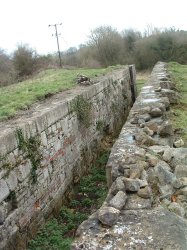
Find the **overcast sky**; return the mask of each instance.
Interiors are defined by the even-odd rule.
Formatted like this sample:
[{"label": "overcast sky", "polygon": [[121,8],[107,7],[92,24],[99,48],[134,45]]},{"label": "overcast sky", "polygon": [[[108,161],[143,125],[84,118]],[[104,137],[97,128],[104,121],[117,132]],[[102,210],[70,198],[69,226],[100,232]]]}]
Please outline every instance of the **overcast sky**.
[{"label": "overcast sky", "polygon": [[90,30],[102,25],[110,25],[119,31],[132,28],[142,32],[148,24],[158,28],[167,27],[174,27],[178,29],[187,30],[187,1],[185,0],[126,0],[1,0],[0,7],[1,7],[0,16],[0,48],[5,49],[9,53],[16,49],[17,44],[26,43],[37,50],[38,53],[46,53],[56,51],[56,38],[51,36],[54,31],[54,27],[48,27],[49,24],[62,23],[58,28],[61,35],[59,38],[61,50],[65,50],[71,47],[77,46],[82,43],[86,43]]}]

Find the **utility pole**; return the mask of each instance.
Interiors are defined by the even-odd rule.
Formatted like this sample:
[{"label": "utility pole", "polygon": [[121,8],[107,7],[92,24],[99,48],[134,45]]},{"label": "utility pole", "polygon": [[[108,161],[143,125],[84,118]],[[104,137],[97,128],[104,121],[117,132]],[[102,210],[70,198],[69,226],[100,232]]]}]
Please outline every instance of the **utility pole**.
[{"label": "utility pole", "polygon": [[61,34],[58,34],[57,27],[58,25],[62,25],[62,23],[59,24],[49,25],[48,24],[49,27],[54,26],[55,28],[55,35],[57,40],[57,44],[59,59],[60,67],[62,67],[61,53],[60,52],[59,41],[58,36]]}]

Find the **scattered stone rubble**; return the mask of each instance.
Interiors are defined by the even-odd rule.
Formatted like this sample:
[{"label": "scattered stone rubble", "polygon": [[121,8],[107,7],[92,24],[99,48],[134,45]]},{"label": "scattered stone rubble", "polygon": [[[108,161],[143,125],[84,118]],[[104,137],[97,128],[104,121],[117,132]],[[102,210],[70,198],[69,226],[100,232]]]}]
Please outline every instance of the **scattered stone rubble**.
[{"label": "scattered stone rubble", "polygon": [[77,74],[77,79],[76,80],[77,84],[84,85],[89,85],[93,84],[93,80],[92,82],[89,77],[85,76],[86,75]]},{"label": "scattered stone rubble", "polygon": [[105,201],[100,209],[96,212],[86,221],[81,224],[77,231],[77,236],[72,246],[72,250],[85,249],[95,250],[106,249],[118,250],[127,249],[166,249],[170,250],[187,249],[187,148],[182,148],[184,142],[180,139],[176,141],[172,126],[169,120],[170,108],[170,104],[178,103],[178,95],[175,90],[174,85],[167,72],[166,64],[160,62],[154,68],[149,81],[145,87],[143,87],[141,93],[133,107],[126,123],[122,130],[120,135],[113,148],[107,166],[107,175],[109,191]]}]

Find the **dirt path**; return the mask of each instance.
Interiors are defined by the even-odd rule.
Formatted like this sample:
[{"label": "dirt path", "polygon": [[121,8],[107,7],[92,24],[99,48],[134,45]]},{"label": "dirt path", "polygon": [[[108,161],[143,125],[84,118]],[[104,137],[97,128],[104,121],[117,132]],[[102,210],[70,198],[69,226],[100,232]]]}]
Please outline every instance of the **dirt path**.
[{"label": "dirt path", "polygon": [[[49,111],[49,109],[59,105],[60,104],[72,99],[74,97],[78,94],[80,94],[87,90],[89,88],[92,86],[78,85],[73,88],[74,89],[69,89],[62,92],[57,93],[57,94],[46,96],[46,99],[37,102],[31,105],[28,109],[24,110],[19,110],[15,116],[13,118],[3,121],[0,122],[0,133],[2,133],[8,129],[12,129],[21,124],[26,122],[30,120],[28,119],[33,119],[41,115],[41,113],[45,113],[45,112]],[[116,71],[108,73],[104,76],[100,76],[93,79],[92,78],[93,84],[96,84],[102,80],[103,80],[107,78],[112,74],[118,71],[118,72],[121,70],[116,70]]]}]

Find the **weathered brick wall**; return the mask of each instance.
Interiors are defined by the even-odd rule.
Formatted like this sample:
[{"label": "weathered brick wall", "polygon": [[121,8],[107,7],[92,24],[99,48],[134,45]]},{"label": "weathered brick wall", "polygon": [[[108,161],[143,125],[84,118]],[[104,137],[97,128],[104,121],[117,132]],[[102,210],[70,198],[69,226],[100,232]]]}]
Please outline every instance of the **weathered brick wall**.
[{"label": "weathered brick wall", "polygon": [[82,88],[77,94],[71,91],[65,100],[54,102],[48,107],[39,106],[32,114],[18,119],[13,123],[9,123],[5,126],[0,128],[0,239],[0,249],[25,249],[26,245],[26,240],[34,235],[39,227],[52,212],[58,210],[62,203],[63,197],[69,186],[78,181],[81,175],[91,164],[98,155],[100,148],[100,141],[106,133],[115,132],[121,127],[132,103],[129,68],[124,66],[124,69],[115,72],[105,77],[98,83],[88,87]]}]

